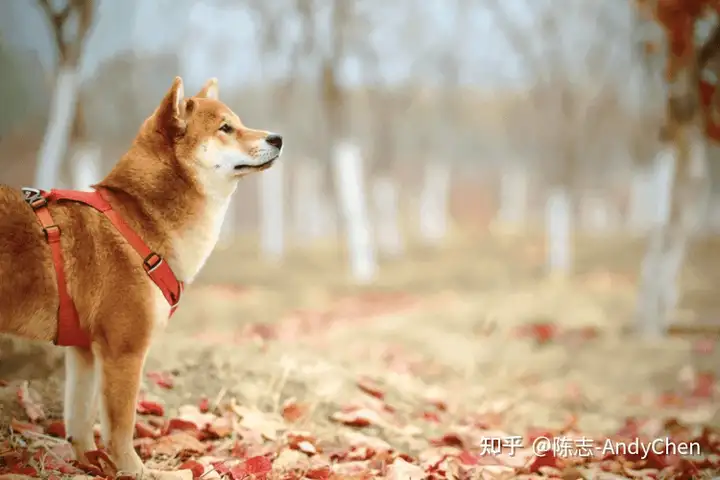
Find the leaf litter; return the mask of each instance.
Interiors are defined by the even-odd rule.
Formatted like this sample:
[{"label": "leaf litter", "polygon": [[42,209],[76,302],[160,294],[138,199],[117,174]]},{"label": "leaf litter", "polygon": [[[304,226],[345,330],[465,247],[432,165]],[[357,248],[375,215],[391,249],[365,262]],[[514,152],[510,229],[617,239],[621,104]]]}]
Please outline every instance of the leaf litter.
[{"label": "leaf litter", "polygon": [[[592,291],[558,292],[556,285],[537,284],[517,291],[446,301],[453,296],[363,295],[349,301],[345,293],[325,311],[313,313],[307,306],[293,308],[277,324],[262,324],[262,343],[226,344],[188,340],[181,330],[193,324],[192,312],[150,357],[146,384],[137,406],[135,449],[152,468],[189,469],[195,479],[386,479],[565,478],[699,478],[720,473],[720,430],[714,420],[718,391],[713,371],[690,364],[684,354],[695,351],[708,361],[718,362],[714,343],[708,340],[685,345],[669,339],[663,346],[637,346],[601,323],[613,315],[602,312],[593,296],[613,289],[612,281],[594,282]],[[99,440],[99,449],[83,465],[72,459],[55,406],[43,404],[32,382],[9,381],[0,382],[0,392],[8,392],[8,429],[0,437],[0,474],[61,478],[78,474],[90,478],[110,478],[116,473]],[[592,439],[596,444],[667,437],[675,441],[696,442],[703,447],[700,456],[613,454],[576,455],[551,453],[538,457],[529,447],[530,440],[538,438]],[[523,439],[512,454],[492,442],[517,436]],[[490,312],[494,315],[492,330],[475,328]],[[630,304],[630,296],[618,291],[613,302]],[[658,374],[668,371],[676,372],[657,382]],[[257,293],[246,297],[261,306]],[[168,347],[176,355],[157,354]],[[642,360],[650,357],[658,361],[652,366]]]}]

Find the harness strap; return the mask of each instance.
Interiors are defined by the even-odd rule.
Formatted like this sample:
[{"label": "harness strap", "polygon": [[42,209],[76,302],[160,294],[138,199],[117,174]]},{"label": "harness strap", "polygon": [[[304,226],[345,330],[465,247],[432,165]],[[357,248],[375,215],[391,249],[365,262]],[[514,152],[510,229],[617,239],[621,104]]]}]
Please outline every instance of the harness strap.
[{"label": "harness strap", "polygon": [[94,208],[104,214],[139,255],[143,260],[143,267],[152,280],[160,289],[171,307],[171,315],[175,312],[183,290],[183,283],[178,281],[170,266],[164,260],[161,255],[151,250],[139,236],[112,207],[109,201],[107,191],[97,187],[95,192],[87,192],[67,190],[52,190],[48,196],[49,201],[73,201],[83,203]]},{"label": "harness strap", "polygon": [[184,287],[183,282],[178,281],[171,268],[158,253],[152,251],[137,234],[112,207],[108,199],[107,192],[100,188],[93,192],[87,192],[67,190],[52,190],[48,192],[32,189],[23,189],[27,202],[34,210],[42,226],[47,240],[50,245],[57,278],[60,304],[58,314],[58,332],[55,343],[60,346],[74,346],[90,348],[90,337],[80,326],[78,313],[67,289],[60,237],[60,228],[55,224],[48,208],[48,202],[72,201],[82,203],[94,208],[105,215],[143,260],[143,267],[150,278],[160,289],[170,306],[170,318],[175,313]]},{"label": "harness strap", "polygon": [[48,201],[44,196],[39,195],[33,199],[28,199],[28,203],[33,209],[43,229],[44,234],[50,247],[55,271],[59,298],[57,334],[54,343],[60,346],[75,346],[89,349],[91,342],[88,333],[81,328],[78,314],[73,301],[68,292],[64,269],[62,246],[60,242],[61,230],[54,222],[53,218],[48,208]]}]

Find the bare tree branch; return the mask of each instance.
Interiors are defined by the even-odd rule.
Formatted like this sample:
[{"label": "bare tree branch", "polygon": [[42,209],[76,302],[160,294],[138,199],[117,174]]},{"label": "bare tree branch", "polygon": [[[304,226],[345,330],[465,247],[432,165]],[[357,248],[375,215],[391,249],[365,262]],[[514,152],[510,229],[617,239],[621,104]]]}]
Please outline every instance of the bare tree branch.
[{"label": "bare tree branch", "polygon": [[[68,0],[68,2],[63,8],[58,11],[54,9],[49,0],[37,0],[44,13],[52,29],[56,46],[61,64],[75,65],[79,60],[83,45],[92,22],[94,7],[94,0]],[[77,13],[78,17],[78,29],[73,39],[67,39],[66,32],[67,22],[69,18],[73,13]]]},{"label": "bare tree branch", "polygon": [[701,71],[704,68],[709,64],[711,60],[717,60],[720,55],[720,22],[714,28],[708,38],[699,50],[698,59],[698,66]]}]

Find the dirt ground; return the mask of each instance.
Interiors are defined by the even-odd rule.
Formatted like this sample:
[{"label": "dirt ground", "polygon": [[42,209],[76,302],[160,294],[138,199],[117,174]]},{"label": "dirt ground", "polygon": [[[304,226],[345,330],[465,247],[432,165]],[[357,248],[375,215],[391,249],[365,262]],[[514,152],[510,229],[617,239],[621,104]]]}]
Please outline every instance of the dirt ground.
[{"label": "dirt ground", "polygon": [[[720,357],[714,338],[671,337],[660,340],[641,340],[631,333],[642,242],[601,239],[577,241],[577,270],[571,279],[548,279],[543,271],[540,239],[458,238],[438,250],[414,246],[402,260],[383,259],[380,280],[372,287],[358,288],[349,283],[342,248],[293,251],[280,266],[258,260],[253,242],[216,252],[197,282],[188,289],[181,308],[150,350],[142,396],[146,409],[162,404],[165,419],[180,417],[198,424],[195,404],[219,417],[234,415],[232,441],[257,454],[218,453],[228,446],[226,433],[214,435],[214,453],[175,451],[172,459],[150,452],[148,462],[176,466],[186,457],[199,458],[206,469],[220,458],[271,457],[274,467],[292,455],[266,449],[281,444],[305,458],[330,458],[332,476],[308,473],[288,478],[483,478],[478,444],[467,435],[522,436],[524,449],[539,432],[574,432],[597,440],[631,429],[653,438],[677,433],[680,424],[685,436],[720,427],[715,376]],[[12,446],[24,429],[10,424],[28,421],[28,404],[17,399],[25,379],[47,418],[60,418],[61,368],[48,379],[50,368],[36,372],[7,362],[0,369],[8,384],[0,389],[0,423]],[[716,287],[720,269],[719,242],[704,241],[695,246],[683,278],[684,298],[677,318],[684,321],[711,321],[720,310]],[[648,470],[638,478],[653,478],[671,462],[657,466],[625,463],[596,470],[579,461],[577,469],[561,478],[601,478],[596,472],[627,479],[631,471]],[[511,478],[522,473],[558,474],[569,463],[547,464],[549,470],[528,467],[497,467],[493,474]],[[357,454],[360,446],[391,450],[396,455],[379,467],[371,453]],[[717,463],[706,463],[689,478],[710,478]],[[141,422],[169,431],[157,420],[143,414]],[[146,447],[152,449],[162,435],[154,434]],[[461,467],[449,467],[448,458],[460,458]],[[474,461],[461,456],[462,452],[474,452]],[[292,432],[305,432],[299,442]]]}]

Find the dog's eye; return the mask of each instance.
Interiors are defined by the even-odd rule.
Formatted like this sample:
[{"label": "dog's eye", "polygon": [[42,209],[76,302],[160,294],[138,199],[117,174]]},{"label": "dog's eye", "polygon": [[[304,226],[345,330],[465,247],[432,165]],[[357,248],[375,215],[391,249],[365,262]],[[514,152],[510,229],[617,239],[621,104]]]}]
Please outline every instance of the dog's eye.
[{"label": "dog's eye", "polygon": [[221,131],[228,134],[232,133],[235,130],[230,125],[226,124],[222,124],[220,128],[218,129]]}]

